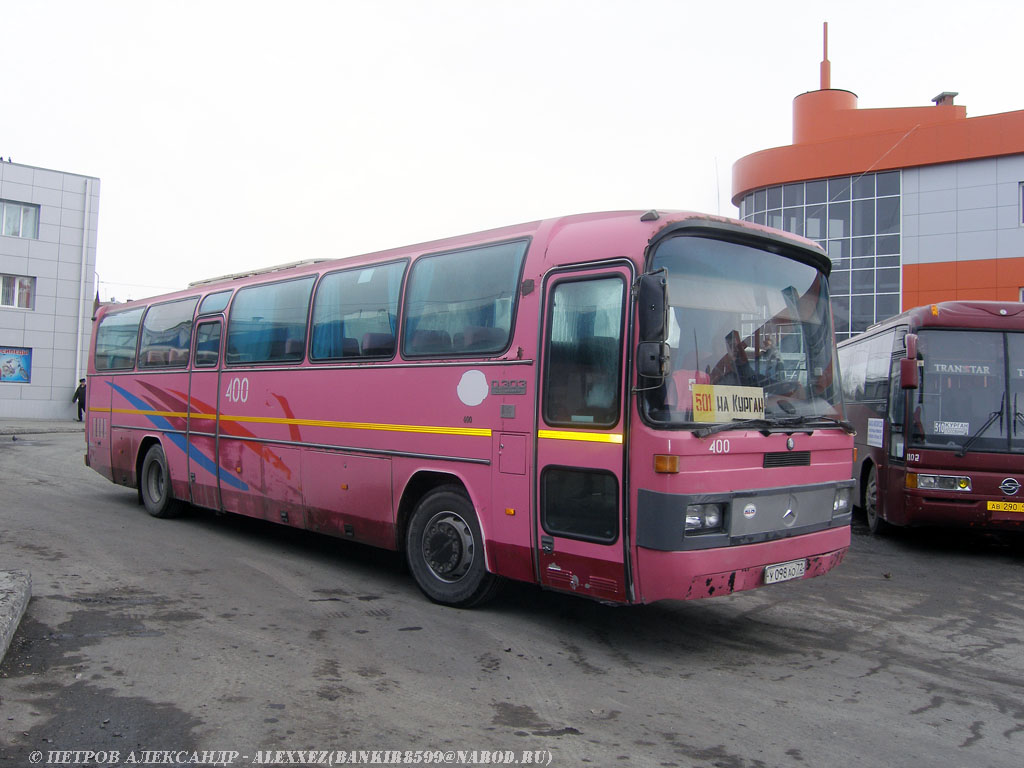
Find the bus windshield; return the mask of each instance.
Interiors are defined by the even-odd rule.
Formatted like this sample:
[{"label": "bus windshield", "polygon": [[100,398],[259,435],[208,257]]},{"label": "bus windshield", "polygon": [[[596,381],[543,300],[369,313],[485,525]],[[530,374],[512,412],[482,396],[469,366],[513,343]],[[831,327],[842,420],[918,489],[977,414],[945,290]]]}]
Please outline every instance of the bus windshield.
[{"label": "bus windshield", "polygon": [[650,270],[666,269],[670,303],[668,335],[671,372],[664,382],[643,391],[646,416],[658,424],[698,427],[753,419],[767,425],[844,418],[836,374],[827,280],[816,267],[782,255],[729,241],[689,235],[668,238],[656,248]]},{"label": "bus windshield", "polygon": [[920,387],[912,396],[911,444],[920,447],[999,452],[1024,451],[1024,334],[976,330],[936,330],[919,331],[918,355],[922,360]]}]

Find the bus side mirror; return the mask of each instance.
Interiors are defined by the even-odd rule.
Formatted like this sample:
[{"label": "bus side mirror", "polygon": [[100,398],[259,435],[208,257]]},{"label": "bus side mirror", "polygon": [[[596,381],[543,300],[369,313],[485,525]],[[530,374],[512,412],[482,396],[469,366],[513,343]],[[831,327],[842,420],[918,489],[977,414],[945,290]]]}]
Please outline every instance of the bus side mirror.
[{"label": "bus side mirror", "polygon": [[637,351],[637,369],[640,376],[650,378],[666,378],[670,372],[670,346],[665,342],[651,341],[639,343]]},{"label": "bus side mirror", "polygon": [[916,358],[905,358],[900,361],[900,374],[901,388],[905,390],[917,389],[919,386],[919,379],[917,362]]},{"label": "bus side mirror", "polygon": [[918,336],[916,334],[908,333],[904,338],[905,349],[907,358],[914,360],[917,359]]},{"label": "bus side mirror", "polygon": [[900,372],[901,388],[905,390],[913,389],[917,389],[920,383],[919,379],[918,362],[918,335],[911,333],[907,333],[904,338],[904,342],[906,353],[906,358],[900,361]]},{"label": "bus side mirror", "polygon": [[638,279],[636,288],[640,342],[664,342],[667,337],[669,305],[667,291],[667,276],[664,269],[656,273],[641,275]]},{"label": "bus side mirror", "polygon": [[640,377],[665,379],[670,373],[670,348],[667,343],[669,302],[667,292],[667,274],[664,269],[655,273],[642,275],[638,278],[636,288],[636,299],[638,314],[638,327],[639,343],[637,349],[637,369]]}]

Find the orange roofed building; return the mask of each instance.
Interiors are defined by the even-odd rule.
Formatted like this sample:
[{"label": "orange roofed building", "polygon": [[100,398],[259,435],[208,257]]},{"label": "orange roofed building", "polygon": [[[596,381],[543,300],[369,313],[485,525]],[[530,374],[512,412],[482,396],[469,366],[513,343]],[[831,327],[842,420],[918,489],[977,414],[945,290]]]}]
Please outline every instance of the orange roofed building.
[{"label": "orange roofed building", "polygon": [[954,104],[955,93],[944,92],[933,99],[934,106],[859,110],[855,93],[831,88],[826,36],[825,57],[821,64],[821,89],[799,95],[794,100],[793,144],[747,155],[733,164],[733,200],[742,218],[804,235],[825,247],[833,261],[832,291],[837,337],[841,340],[864,330],[872,324],[913,306],[955,299],[1024,300],[1024,110],[967,118],[966,107]]}]

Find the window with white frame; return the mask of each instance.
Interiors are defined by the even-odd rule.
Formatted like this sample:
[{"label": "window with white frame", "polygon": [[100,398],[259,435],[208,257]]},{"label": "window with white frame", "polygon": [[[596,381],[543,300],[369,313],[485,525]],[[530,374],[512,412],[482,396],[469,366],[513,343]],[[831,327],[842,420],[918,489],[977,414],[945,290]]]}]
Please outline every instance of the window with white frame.
[{"label": "window with white frame", "polygon": [[38,239],[39,211],[39,206],[0,199],[0,234],[7,236],[34,239]]},{"label": "window with white frame", "polygon": [[12,275],[0,275],[0,307],[6,307],[26,309],[34,309],[34,303],[36,278],[32,277]]}]

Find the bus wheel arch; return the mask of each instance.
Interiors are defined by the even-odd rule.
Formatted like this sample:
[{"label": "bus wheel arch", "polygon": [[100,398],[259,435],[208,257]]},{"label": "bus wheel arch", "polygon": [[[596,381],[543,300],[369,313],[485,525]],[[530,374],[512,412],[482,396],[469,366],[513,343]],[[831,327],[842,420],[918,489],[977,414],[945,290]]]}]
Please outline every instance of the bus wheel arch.
[{"label": "bus wheel arch", "polygon": [[136,474],[139,499],[151,516],[159,518],[173,518],[180,514],[182,504],[174,497],[169,467],[162,445],[157,438],[146,438],[141,443],[137,458],[137,470]]},{"label": "bus wheel arch", "polygon": [[[454,607],[467,608],[478,606],[495,595],[501,579],[487,570],[483,536],[477,512],[463,484],[444,474],[432,477],[414,478],[420,492],[410,494],[409,487],[403,497],[400,513],[405,515],[400,528],[408,566],[420,590],[433,602]],[[439,477],[449,481],[437,483]]]},{"label": "bus wheel arch", "polygon": [[157,437],[150,435],[143,438],[139,445],[136,455],[134,470],[135,486],[137,490],[138,502],[140,506],[144,506],[144,500],[142,492],[142,469],[147,453],[153,445],[159,445],[160,441]]}]

